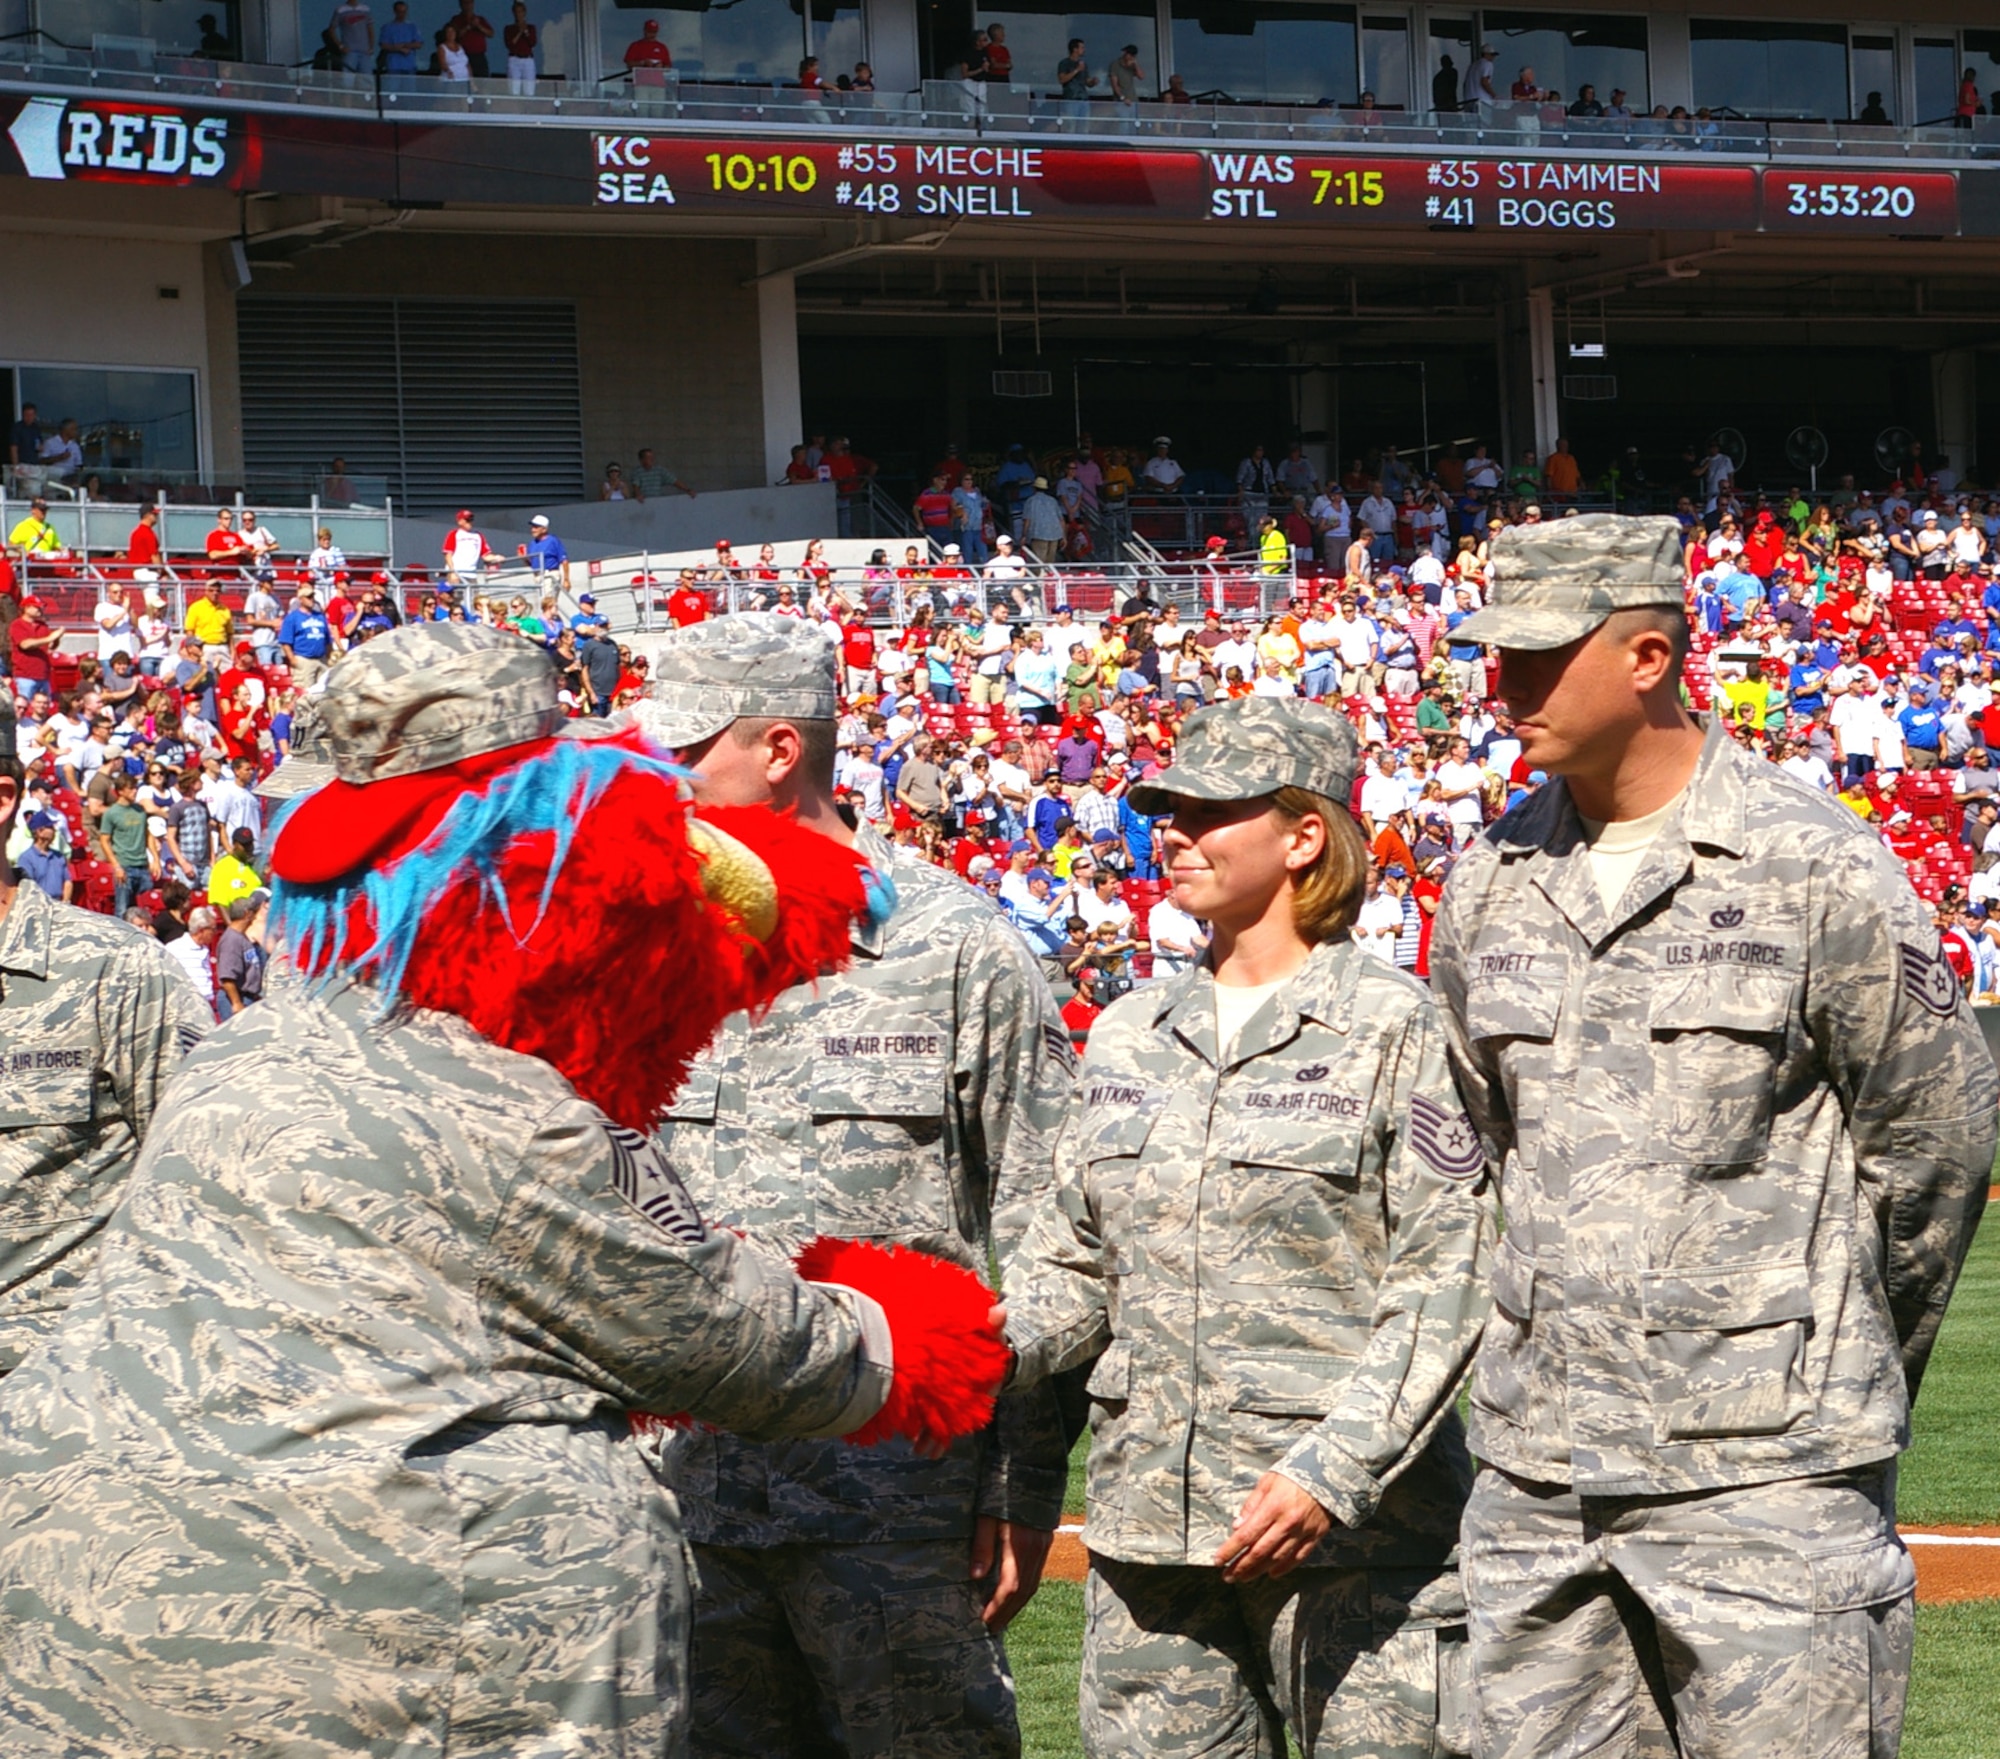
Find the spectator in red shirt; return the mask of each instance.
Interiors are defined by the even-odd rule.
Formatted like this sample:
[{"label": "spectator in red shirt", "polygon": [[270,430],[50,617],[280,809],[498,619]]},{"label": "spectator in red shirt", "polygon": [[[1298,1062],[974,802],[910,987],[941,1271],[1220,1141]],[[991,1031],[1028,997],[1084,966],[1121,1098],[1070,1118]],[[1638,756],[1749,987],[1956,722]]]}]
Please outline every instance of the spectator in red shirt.
[{"label": "spectator in red shirt", "polygon": [[873,462],[853,452],[849,441],[844,435],[834,438],[824,460],[826,478],[835,484],[837,499],[837,535],[844,538],[853,536],[853,503],[864,490],[868,479],[875,474],[876,467]]},{"label": "spectator in red shirt", "polygon": [[873,693],[875,689],[875,667],[876,641],[874,633],[860,614],[854,614],[842,627],[841,641],[846,693],[851,697]]},{"label": "spectator in red shirt", "polygon": [[624,55],[624,62],[628,69],[647,68],[667,69],[673,65],[669,47],[659,39],[659,25],[657,20],[649,19],[644,22],[641,36],[628,46]]},{"label": "spectator in red shirt", "polygon": [[33,599],[22,600],[21,614],[10,623],[8,631],[15,689],[23,697],[52,694],[50,655],[60,641],[60,632],[48,626],[40,601]]},{"label": "spectator in red shirt", "polygon": [[987,42],[984,53],[984,69],[980,77],[987,82],[1005,85],[1011,83],[1012,60],[1010,51],[1005,43],[1005,25],[993,22],[987,29]]},{"label": "spectator in red shirt", "polygon": [[1075,973],[1076,992],[1061,1008],[1061,1015],[1074,1040],[1086,1039],[1093,1024],[1103,1010],[1095,1000],[1099,971],[1090,965],[1082,965]]},{"label": "spectator in red shirt", "polygon": [[128,539],[127,562],[134,567],[157,567],[162,554],[157,532],[158,520],[158,507],[149,505],[141,509],[138,521]]},{"label": "spectator in red shirt", "polygon": [[1744,545],[1742,564],[1747,572],[1768,583],[1783,553],[1784,533],[1772,513],[1767,510],[1759,513]]},{"label": "spectator in red shirt", "polygon": [[940,549],[946,540],[953,516],[953,503],[946,474],[940,469],[932,474],[930,486],[918,495],[913,508],[913,513],[923,533]]},{"label": "spectator in red shirt", "polygon": [[674,592],[667,597],[666,608],[671,619],[677,627],[687,627],[705,620],[709,613],[708,601],[695,584],[693,569],[683,569],[680,575]]},{"label": "spectator in red shirt", "polygon": [[[467,55],[471,76],[478,78],[491,77],[487,51],[492,38],[497,34],[493,25],[475,10],[475,0],[461,0],[460,12],[449,21],[448,27],[455,27],[459,45]],[[437,37],[442,40],[443,31]]]},{"label": "spectator in red shirt", "polygon": [[223,508],[217,511],[216,526],[207,535],[205,548],[209,561],[217,566],[243,566],[254,559],[255,551],[252,545],[245,543],[235,527],[233,509]]}]

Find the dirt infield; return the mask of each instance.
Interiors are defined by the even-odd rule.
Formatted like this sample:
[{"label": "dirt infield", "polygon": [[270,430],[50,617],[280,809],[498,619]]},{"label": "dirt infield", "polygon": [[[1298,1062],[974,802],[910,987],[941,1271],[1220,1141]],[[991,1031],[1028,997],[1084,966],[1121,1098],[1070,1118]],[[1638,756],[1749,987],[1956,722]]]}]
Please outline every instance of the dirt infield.
[{"label": "dirt infield", "polygon": [[[1978,1599],[2000,1599],[2000,1527],[1939,1527],[1905,1532],[1918,1571],[1918,1598],[1924,1605]],[[1082,1582],[1087,1571],[1087,1555],[1077,1535],[1082,1518],[1071,1515],[1056,1536],[1044,1574],[1051,1580]]]}]

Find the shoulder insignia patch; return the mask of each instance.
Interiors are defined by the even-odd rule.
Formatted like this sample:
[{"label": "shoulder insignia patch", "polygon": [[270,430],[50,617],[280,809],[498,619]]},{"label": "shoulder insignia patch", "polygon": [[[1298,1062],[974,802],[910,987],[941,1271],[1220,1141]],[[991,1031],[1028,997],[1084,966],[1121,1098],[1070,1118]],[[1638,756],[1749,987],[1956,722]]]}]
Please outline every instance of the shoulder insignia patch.
[{"label": "shoulder insignia patch", "polygon": [[1929,1011],[1942,1017],[1950,1017],[1955,1011],[1962,993],[1959,980],[1941,951],[1932,953],[1906,943],[1898,943],[1902,988],[1906,995]]},{"label": "shoulder insignia patch", "polygon": [[655,1140],[628,1128],[607,1122],[603,1125],[613,1153],[614,1183],[621,1196],[677,1241],[689,1246],[704,1244],[710,1234],[692,1197]]},{"label": "shoulder insignia patch", "polygon": [[1054,1022],[1043,1022],[1040,1031],[1046,1049],[1065,1070],[1073,1073],[1077,1066],[1077,1056],[1067,1028]]},{"label": "shoulder insignia patch", "polygon": [[1476,1179],[1484,1169],[1484,1150],[1477,1133],[1468,1116],[1461,1111],[1449,1111],[1420,1093],[1413,1098],[1409,1122],[1410,1138],[1419,1158],[1441,1176],[1458,1182]]}]

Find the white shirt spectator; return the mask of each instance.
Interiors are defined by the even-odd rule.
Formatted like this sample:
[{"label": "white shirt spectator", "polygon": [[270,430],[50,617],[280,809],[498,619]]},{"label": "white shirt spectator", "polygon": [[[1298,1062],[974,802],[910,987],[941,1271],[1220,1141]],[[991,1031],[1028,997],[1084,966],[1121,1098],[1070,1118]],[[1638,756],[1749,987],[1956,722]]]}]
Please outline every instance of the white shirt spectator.
[{"label": "white shirt spectator", "polygon": [[1153,906],[1147,919],[1147,935],[1153,950],[1155,976],[1163,976],[1185,969],[1192,964],[1206,946],[1208,937],[1200,922],[1176,906],[1168,896]]},{"label": "white shirt spectator", "polygon": [[1396,524],[1396,507],[1386,496],[1371,493],[1360,505],[1359,516],[1376,536],[1393,536]]},{"label": "white shirt spectator", "polygon": [[1378,829],[1410,804],[1407,784],[1393,775],[1384,775],[1378,770],[1372,771],[1363,782],[1360,797],[1360,811]]},{"label": "white shirt spectator", "polygon": [[[243,614],[246,624],[253,619],[269,619],[275,622],[283,617],[283,609],[274,595],[259,581],[246,595]],[[277,644],[276,628],[252,626],[249,630],[249,637],[261,660],[268,662],[275,655]]]},{"label": "white shirt spectator", "polygon": [[1239,667],[1246,682],[1254,677],[1257,665],[1257,655],[1254,643],[1249,640],[1228,639],[1218,645],[1211,651],[1218,678],[1226,679],[1229,667]]},{"label": "white shirt spectator", "polygon": [[1401,899],[1385,887],[1362,903],[1353,932],[1353,937],[1363,952],[1393,966],[1397,941],[1402,931],[1404,914]]},{"label": "white shirt spectator", "polygon": [[1162,489],[1171,490],[1177,488],[1186,473],[1170,456],[1162,456],[1157,453],[1145,462],[1142,472],[1144,479]]},{"label": "white shirt spectator", "polygon": [[1108,898],[1099,898],[1094,887],[1075,896],[1073,902],[1074,914],[1079,915],[1094,929],[1101,923],[1110,922],[1118,929],[1118,938],[1129,938],[1135,922],[1134,914],[1114,890]]},{"label": "white shirt spectator", "polygon": [[249,829],[254,835],[260,832],[262,813],[255,794],[237,784],[232,773],[225,772],[215,782],[207,794],[209,808],[226,846],[237,829]]},{"label": "white shirt spectator", "polygon": [[[1477,764],[1470,761],[1459,763],[1448,759],[1436,766],[1435,775],[1444,793],[1449,796],[1461,790],[1467,790],[1463,797],[1447,800],[1446,811],[1454,826],[1468,826],[1476,829],[1483,821],[1482,791],[1484,784],[1484,773]],[[1400,924],[1400,906],[1397,919]]]},{"label": "white shirt spectator", "polygon": [[1003,619],[989,618],[981,627],[975,651],[978,675],[995,678],[1003,674],[1012,651],[1013,630]]},{"label": "white shirt spectator", "polygon": [[204,1000],[212,1004],[214,994],[212,966],[209,951],[198,944],[192,935],[184,934],[165,944],[165,951],[180,965]]},{"label": "white shirt spectator", "polygon": [[1797,778],[1807,786],[1819,792],[1832,792],[1834,779],[1832,771],[1822,759],[1809,752],[1789,757],[1782,761],[1779,767]]},{"label": "white shirt spectator", "polygon": [[1379,633],[1371,619],[1358,614],[1352,618],[1335,617],[1330,623],[1341,664],[1354,668],[1366,667],[1373,661],[1379,645]]},{"label": "white shirt spectator", "polygon": [[[1414,560],[1409,571],[1409,578],[1419,589],[1442,588],[1447,577],[1445,563],[1433,553],[1427,551],[1419,554]],[[1429,597],[1427,590],[1424,596]]]},{"label": "white shirt spectator", "polygon": [[1351,512],[1343,496],[1330,496],[1322,491],[1314,500],[1308,510],[1308,516],[1316,525],[1323,524],[1327,535],[1344,543],[1350,539],[1352,518]]},{"label": "white shirt spectator", "polygon": [[111,659],[119,651],[136,657],[139,649],[138,635],[130,610],[125,603],[107,597],[98,601],[94,609],[94,618],[98,631],[98,657],[107,668]]}]

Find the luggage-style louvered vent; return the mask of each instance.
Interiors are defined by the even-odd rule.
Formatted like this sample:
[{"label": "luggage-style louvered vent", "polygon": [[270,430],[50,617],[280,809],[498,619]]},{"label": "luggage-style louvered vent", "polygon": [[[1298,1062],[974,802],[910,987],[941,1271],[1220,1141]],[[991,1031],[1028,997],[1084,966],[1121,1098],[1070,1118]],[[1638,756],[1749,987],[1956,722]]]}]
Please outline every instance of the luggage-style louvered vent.
[{"label": "luggage-style louvered vent", "polygon": [[572,304],[556,301],[370,298],[257,294],[238,299],[238,325],[245,473],[251,483],[318,478],[338,455],[353,477],[385,476],[399,511],[583,500],[585,487],[576,315]]}]

